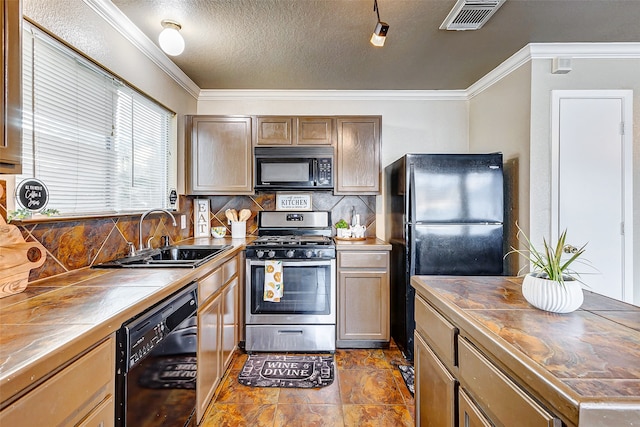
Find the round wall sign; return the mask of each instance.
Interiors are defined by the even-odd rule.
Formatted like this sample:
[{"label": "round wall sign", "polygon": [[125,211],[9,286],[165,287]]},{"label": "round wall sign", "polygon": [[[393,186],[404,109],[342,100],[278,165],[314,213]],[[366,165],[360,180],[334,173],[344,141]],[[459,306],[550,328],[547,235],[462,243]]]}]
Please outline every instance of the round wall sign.
[{"label": "round wall sign", "polygon": [[49,194],[47,188],[43,182],[34,178],[24,180],[16,187],[16,198],[21,207],[34,212],[40,211],[45,208],[49,200]]}]

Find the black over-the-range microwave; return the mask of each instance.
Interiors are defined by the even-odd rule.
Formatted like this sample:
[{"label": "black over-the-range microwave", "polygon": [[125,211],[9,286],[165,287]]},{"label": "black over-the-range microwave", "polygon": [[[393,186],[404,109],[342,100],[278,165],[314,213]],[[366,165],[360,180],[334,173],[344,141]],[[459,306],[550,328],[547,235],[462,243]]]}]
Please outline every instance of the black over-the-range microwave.
[{"label": "black over-the-range microwave", "polygon": [[260,190],[275,189],[273,190],[302,189],[329,190],[333,189],[333,147],[254,147],[255,189]]}]

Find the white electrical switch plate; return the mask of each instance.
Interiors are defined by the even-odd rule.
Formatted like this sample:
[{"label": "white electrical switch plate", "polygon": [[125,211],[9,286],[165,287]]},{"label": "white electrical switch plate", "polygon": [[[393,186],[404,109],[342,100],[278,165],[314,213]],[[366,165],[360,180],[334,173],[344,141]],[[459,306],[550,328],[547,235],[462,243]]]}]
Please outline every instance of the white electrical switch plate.
[{"label": "white electrical switch plate", "polygon": [[186,214],[185,216],[184,214],[180,216],[181,228],[181,229],[185,229],[186,227]]}]

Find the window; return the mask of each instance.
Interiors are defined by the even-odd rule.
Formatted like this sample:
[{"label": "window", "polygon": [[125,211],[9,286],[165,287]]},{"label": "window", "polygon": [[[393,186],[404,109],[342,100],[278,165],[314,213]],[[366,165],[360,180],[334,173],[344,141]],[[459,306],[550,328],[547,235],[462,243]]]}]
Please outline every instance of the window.
[{"label": "window", "polygon": [[17,180],[34,177],[43,181],[49,190],[50,198],[47,208],[57,209],[63,214],[111,213],[169,207],[169,147],[173,113],[151,100],[29,23],[25,22],[23,61],[23,173]]}]

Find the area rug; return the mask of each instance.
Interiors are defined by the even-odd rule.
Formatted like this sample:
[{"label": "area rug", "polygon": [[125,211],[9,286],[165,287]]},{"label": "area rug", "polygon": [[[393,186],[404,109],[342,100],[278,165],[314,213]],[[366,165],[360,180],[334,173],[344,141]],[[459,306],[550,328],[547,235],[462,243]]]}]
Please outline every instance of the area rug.
[{"label": "area rug", "polygon": [[146,367],[138,382],[142,387],[154,389],[195,389],[196,383],[196,378],[197,360],[195,356],[180,356],[174,357],[155,358],[152,364]]},{"label": "area rug", "polygon": [[398,368],[400,371],[404,381],[408,389],[412,396],[413,396],[415,392],[414,380],[414,366],[408,365],[398,365]]},{"label": "area rug", "polygon": [[334,377],[334,364],[332,356],[307,355],[298,356],[275,354],[250,354],[238,377],[238,382],[243,385],[255,387],[315,388],[325,387],[333,383]]}]

